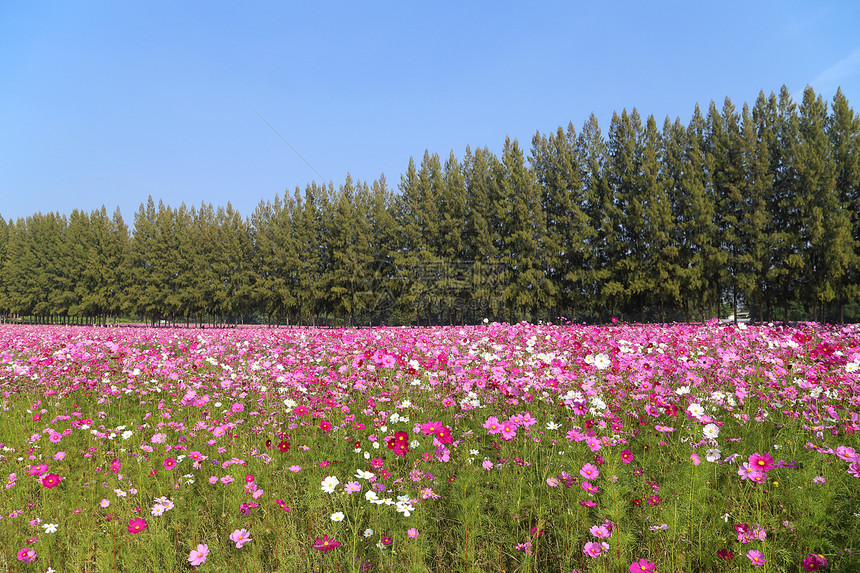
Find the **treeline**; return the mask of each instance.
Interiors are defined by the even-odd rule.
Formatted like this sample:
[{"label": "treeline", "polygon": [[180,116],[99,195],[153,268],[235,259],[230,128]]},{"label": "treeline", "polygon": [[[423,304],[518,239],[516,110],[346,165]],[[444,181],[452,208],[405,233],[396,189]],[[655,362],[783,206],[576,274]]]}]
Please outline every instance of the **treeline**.
[{"label": "treeline", "polygon": [[395,192],[382,177],[371,184],[346,179],[340,186],[312,184],[262,203],[246,218],[228,206],[171,207],[149,199],[135,214],[131,232],[119,211],[72,212],[68,217],[50,213],[0,223],[0,310],[6,316],[34,316],[47,321],[130,316],[173,321],[266,321],[272,323],[445,323],[497,318],[512,320],[600,319],[612,313],[633,320],[704,320],[726,311],[725,305],[750,307],[759,320],[789,319],[789,310],[819,321],[857,303],[860,283],[860,121],[840,90],[829,105],[809,87],[798,105],[784,86],[778,95],[761,93],[753,105],[711,104],[704,114],[697,105],[689,122],[641,118],[636,110],[613,115],[605,137],[593,114],[577,132],[572,124],[551,134],[535,134],[528,157],[515,139],[506,141],[500,157],[483,148],[445,159],[426,152],[420,165],[411,160]]}]

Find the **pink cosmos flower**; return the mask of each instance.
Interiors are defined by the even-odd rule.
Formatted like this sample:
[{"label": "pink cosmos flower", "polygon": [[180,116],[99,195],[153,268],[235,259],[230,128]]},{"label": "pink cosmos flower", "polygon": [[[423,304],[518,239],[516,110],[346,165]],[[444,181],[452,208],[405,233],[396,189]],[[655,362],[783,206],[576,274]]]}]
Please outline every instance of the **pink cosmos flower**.
[{"label": "pink cosmos flower", "polygon": [[17,559],[24,562],[29,563],[35,560],[37,555],[35,551],[31,549],[27,548],[23,548],[17,552]]},{"label": "pink cosmos flower", "polygon": [[517,424],[510,420],[507,420],[501,424],[500,433],[502,434],[502,438],[506,440],[510,440],[516,437]]},{"label": "pink cosmos flower", "polygon": [[501,430],[501,425],[499,422],[498,418],[494,416],[490,416],[485,422],[482,427],[488,430],[489,434],[498,434]]},{"label": "pink cosmos flower", "polygon": [[755,480],[765,475],[764,472],[759,471],[754,468],[750,463],[745,462],[738,470],[738,474],[742,479],[747,480]]},{"label": "pink cosmos flower", "polygon": [[176,462],[174,458],[170,457],[171,458],[166,458],[163,463],[163,467],[168,470],[171,470],[176,467]]},{"label": "pink cosmos flower", "polygon": [[344,491],[345,493],[350,494],[360,491],[361,487],[360,483],[356,481],[350,481],[345,484]]},{"label": "pink cosmos flower", "polygon": [[594,537],[601,538],[606,538],[611,537],[611,533],[605,526],[601,525],[597,525],[590,528],[590,532]]},{"label": "pink cosmos flower", "polygon": [[590,494],[595,494],[600,492],[599,488],[587,481],[582,481],[581,486],[584,490]]},{"label": "pink cosmos flower", "polygon": [[435,435],[443,425],[441,421],[430,421],[424,423],[420,425],[420,429],[424,435]]},{"label": "pink cosmos flower", "polygon": [[858,455],[854,448],[850,447],[842,446],[838,446],[835,451],[837,456],[844,461],[849,462],[856,461]]},{"label": "pink cosmos flower", "polygon": [[599,471],[596,466],[590,463],[586,463],[580,471],[580,475],[584,478],[589,479],[596,479],[599,475]]},{"label": "pink cosmos flower", "polygon": [[410,528],[407,532],[408,536],[413,539],[418,537],[419,533],[419,531],[415,528]]},{"label": "pink cosmos flower", "polygon": [[41,465],[36,465],[31,468],[28,472],[29,477],[34,475],[40,476],[47,472],[48,468],[48,464],[39,464]]},{"label": "pink cosmos flower", "polygon": [[230,540],[236,543],[236,548],[241,548],[243,544],[248,542],[253,541],[250,536],[249,532],[245,529],[237,529],[229,536]]},{"label": "pink cosmos flower", "polygon": [[648,573],[656,571],[656,564],[648,561],[644,558],[642,558],[630,565],[628,569],[630,573]]},{"label": "pink cosmos flower", "polygon": [[306,415],[309,411],[307,407],[303,405],[298,405],[293,409],[293,413],[296,415],[301,417]]},{"label": "pink cosmos flower", "polygon": [[602,443],[598,438],[592,437],[587,437],[585,441],[588,446],[592,452],[599,451],[602,447]]},{"label": "pink cosmos flower", "polygon": [[191,550],[188,560],[191,565],[195,567],[201,565],[205,562],[209,552],[207,544],[198,544],[196,550]]},{"label": "pink cosmos flower", "polygon": [[604,552],[609,550],[609,545],[605,542],[587,542],[584,546],[583,553],[591,557],[598,557],[604,553]]},{"label": "pink cosmos flower", "polygon": [[748,559],[752,562],[752,567],[760,567],[766,563],[767,561],[763,552],[756,550],[750,550],[746,555]]}]

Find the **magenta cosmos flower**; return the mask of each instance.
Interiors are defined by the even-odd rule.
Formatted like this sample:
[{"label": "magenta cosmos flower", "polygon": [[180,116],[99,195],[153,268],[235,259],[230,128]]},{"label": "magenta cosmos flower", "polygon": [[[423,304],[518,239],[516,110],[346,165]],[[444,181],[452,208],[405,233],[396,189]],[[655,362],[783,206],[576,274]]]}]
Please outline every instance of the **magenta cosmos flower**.
[{"label": "magenta cosmos flower", "polygon": [[748,457],[749,466],[753,469],[762,472],[768,472],[774,468],[774,461],[772,456],[768,453],[762,454],[754,453]]},{"label": "magenta cosmos flower", "polygon": [[644,558],[642,558],[637,561],[631,564],[628,569],[630,573],[641,573],[656,572],[656,564],[648,561]]},{"label": "magenta cosmos flower", "polygon": [[170,458],[165,459],[163,463],[164,468],[168,470],[171,470],[176,467],[176,462],[174,458],[170,457]]},{"label": "magenta cosmos flower", "polygon": [[146,529],[147,525],[145,519],[141,518],[137,518],[129,521],[128,526],[128,531],[131,533],[137,533]]},{"label": "magenta cosmos flower", "polygon": [[803,559],[802,565],[805,571],[817,571],[826,567],[827,567],[828,563],[826,559],[823,555],[810,553],[807,557]]},{"label": "magenta cosmos flower", "polygon": [[209,552],[207,544],[198,544],[196,550],[191,550],[188,560],[191,565],[195,567],[201,565],[205,562]]},{"label": "magenta cosmos flower", "polygon": [[50,473],[42,479],[42,483],[44,487],[51,488],[59,484],[62,478],[56,474]]},{"label": "magenta cosmos flower", "polygon": [[340,543],[334,540],[334,537],[330,538],[326,535],[323,535],[322,538],[316,538],[313,547],[314,549],[322,551],[326,553],[331,550],[340,545]]},{"label": "magenta cosmos flower", "polygon": [[17,559],[24,562],[29,563],[35,560],[37,555],[34,550],[27,548],[22,548],[17,554]]}]

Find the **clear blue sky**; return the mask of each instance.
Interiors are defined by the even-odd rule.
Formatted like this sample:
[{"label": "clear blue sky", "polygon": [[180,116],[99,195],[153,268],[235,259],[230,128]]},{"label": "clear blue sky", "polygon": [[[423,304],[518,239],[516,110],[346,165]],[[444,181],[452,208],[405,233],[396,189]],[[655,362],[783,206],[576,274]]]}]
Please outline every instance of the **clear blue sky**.
[{"label": "clear blue sky", "polygon": [[[328,2],[62,1],[3,0],[0,4],[0,216],[13,219],[39,212],[120,208],[129,227],[139,204],[149,195],[170,205],[231,204],[247,217],[259,202],[312,181],[342,183],[347,175],[370,182],[383,173],[395,188],[411,156],[420,161],[426,148],[445,158],[452,149],[461,158],[467,145],[499,151],[508,135],[529,149],[532,135],[572,123],[578,130],[593,111],[606,134],[612,112],[636,107],[642,116],[690,118],[694,105],[731,98],[737,107],[785,84],[798,98],[808,84],[829,101],[840,84],[853,107],[860,112],[860,1],[848,1],[510,2]],[[312,168],[259,117],[268,121]]]}]

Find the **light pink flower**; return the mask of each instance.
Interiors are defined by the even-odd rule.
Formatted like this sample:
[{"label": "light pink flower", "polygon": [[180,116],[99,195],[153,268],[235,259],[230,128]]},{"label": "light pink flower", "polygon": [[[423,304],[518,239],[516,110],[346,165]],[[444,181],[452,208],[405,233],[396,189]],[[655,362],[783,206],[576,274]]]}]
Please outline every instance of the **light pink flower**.
[{"label": "light pink flower", "polygon": [[244,545],[242,544],[252,541],[250,534],[246,529],[237,529],[229,536],[230,540],[236,543],[236,548],[240,548]]}]

